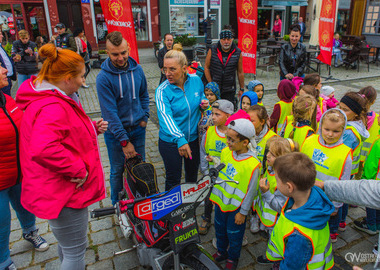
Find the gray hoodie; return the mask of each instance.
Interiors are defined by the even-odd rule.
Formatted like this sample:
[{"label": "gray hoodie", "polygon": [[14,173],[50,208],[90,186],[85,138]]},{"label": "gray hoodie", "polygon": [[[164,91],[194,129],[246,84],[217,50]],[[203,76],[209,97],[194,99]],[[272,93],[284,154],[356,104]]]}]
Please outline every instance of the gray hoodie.
[{"label": "gray hoodie", "polygon": [[[267,192],[266,192],[262,194],[262,200],[267,202],[272,209],[277,212],[280,213],[287,199],[287,197],[282,194],[277,188],[273,194],[268,190]],[[271,166],[268,166],[268,172],[272,173],[273,175],[273,170]]]}]

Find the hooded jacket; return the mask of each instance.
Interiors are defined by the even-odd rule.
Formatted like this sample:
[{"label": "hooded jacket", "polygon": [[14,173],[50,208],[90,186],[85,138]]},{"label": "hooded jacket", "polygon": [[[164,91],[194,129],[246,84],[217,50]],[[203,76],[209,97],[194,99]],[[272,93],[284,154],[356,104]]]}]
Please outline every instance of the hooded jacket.
[{"label": "hooded jacket", "polygon": [[188,143],[192,142],[198,138],[198,127],[197,123],[201,120],[201,112],[200,105],[202,100],[206,100],[204,93],[204,86],[200,78],[195,75],[188,74],[184,86],[184,90],[173,84],[170,84],[168,80],[164,81],[156,90],[155,97],[160,128],[159,131],[159,138],[166,142],[177,144],[178,148]]},{"label": "hooded jacket", "polygon": [[142,68],[133,58],[129,57],[127,69],[121,69],[114,66],[108,57],[101,66],[101,70],[98,75],[96,81],[97,91],[103,119],[109,122],[109,127],[107,132],[111,132],[118,141],[129,140],[127,133],[126,128],[138,126],[141,121],[148,122],[149,112],[149,97],[146,79]]},{"label": "hooded jacket", "polygon": [[14,100],[9,96],[0,92],[0,147],[1,151],[0,160],[0,191],[13,186],[21,181],[21,174],[19,142],[19,130],[23,113],[17,106]]},{"label": "hooded jacket", "polygon": [[252,91],[248,91],[244,93],[243,93],[240,99],[240,109],[242,109],[242,103],[243,97],[245,97],[249,98],[250,102],[250,106],[256,105],[258,102],[258,97],[256,93],[257,92]]},{"label": "hooded jacket", "polygon": [[[296,94],[296,87],[292,81],[288,80],[281,80],[278,86],[277,95],[281,101],[287,102],[291,102]],[[280,106],[279,104],[275,104],[272,114],[270,117],[270,128],[276,127],[278,122],[280,118],[281,111]]]},{"label": "hooded jacket", "polygon": [[[37,86],[33,84],[34,76],[22,84],[17,93],[16,101],[20,109],[25,111],[20,130],[20,157],[23,176],[21,202],[26,209],[40,218],[49,219],[56,219],[64,206],[77,209],[84,208],[105,198],[105,181],[97,138],[96,123],[91,121],[84,111],[78,100],[74,100],[76,93],[69,97],[61,90],[45,81]],[[84,179],[88,172],[87,179],[80,189],[76,189],[77,184],[69,181],[74,178]]]},{"label": "hooded jacket", "polygon": [[263,94],[261,98],[258,98],[258,103],[262,103],[263,97],[264,97],[265,89],[264,85],[259,81],[257,80],[254,80],[250,81],[247,87],[249,91],[254,91],[254,88],[258,85],[262,85],[263,89]]},{"label": "hooded jacket", "polygon": [[[343,135],[343,143],[349,147],[354,150],[359,144],[359,141],[355,135],[351,130],[347,129],[346,129]],[[355,128],[361,136],[363,141],[369,137],[369,133],[364,124],[361,120],[357,121],[349,121],[347,122],[347,126],[351,126]]]},{"label": "hooded jacket", "polygon": [[[295,223],[313,230],[320,230],[325,227],[335,209],[332,203],[320,188],[313,186],[311,189],[310,195],[307,202],[302,206],[293,210],[290,208],[293,206],[294,202],[293,198],[290,198],[284,209],[285,217]],[[305,268],[313,253],[313,248],[310,240],[303,235],[299,231],[295,230],[291,235],[287,236],[287,240],[285,248],[284,257],[285,259],[280,262],[280,269],[305,269]],[[302,251],[302,256],[299,252]]]}]

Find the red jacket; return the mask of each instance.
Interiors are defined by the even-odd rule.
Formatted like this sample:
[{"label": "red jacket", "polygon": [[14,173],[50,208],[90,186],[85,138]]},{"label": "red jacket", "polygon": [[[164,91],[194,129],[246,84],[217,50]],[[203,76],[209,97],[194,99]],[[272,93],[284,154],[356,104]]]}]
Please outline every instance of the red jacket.
[{"label": "red jacket", "polygon": [[[20,132],[21,136],[20,141],[21,165],[23,176],[21,202],[26,209],[40,218],[49,219],[56,219],[64,206],[77,209],[86,207],[105,198],[105,182],[95,127],[80,105],[71,98],[50,87],[43,89],[36,89],[32,82],[35,78],[34,76],[22,84],[17,93],[16,102],[25,113],[21,125]],[[76,189],[77,184],[69,181],[74,178],[84,178],[88,171],[88,177],[82,188]]]},{"label": "red jacket", "polygon": [[21,172],[19,154],[19,130],[21,121],[23,114],[21,110],[17,106],[14,100],[9,96],[0,92],[0,166],[0,191],[13,186],[21,180]]}]

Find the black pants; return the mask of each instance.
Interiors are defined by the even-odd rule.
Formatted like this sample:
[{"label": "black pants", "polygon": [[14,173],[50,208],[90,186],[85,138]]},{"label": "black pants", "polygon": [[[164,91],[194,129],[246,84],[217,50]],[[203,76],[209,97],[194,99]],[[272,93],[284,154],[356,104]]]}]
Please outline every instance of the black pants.
[{"label": "black pants", "polygon": [[86,78],[89,73],[91,69],[90,62],[86,62],[88,63],[85,63],[85,72],[84,77]]},{"label": "black pants", "polygon": [[236,111],[237,107],[237,102],[238,102],[235,96],[235,91],[229,91],[227,92],[221,92],[221,99],[225,99],[228,100],[234,104],[234,108]]},{"label": "black pants", "polygon": [[181,182],[182,166],[182,161],[184,158],[185,176],[185,182],[196,182],[197,180],[198,170],[200,162],[200,158],[199,143],[198,139],[194,140],[195,141],[189,143],[190,149],[191,149],[192,159],[182,157],[179,154],[178,148],[176,143],[170,143],[159,139],[159,151],[164,163],[166,174],[165,190],[167,191]]}]

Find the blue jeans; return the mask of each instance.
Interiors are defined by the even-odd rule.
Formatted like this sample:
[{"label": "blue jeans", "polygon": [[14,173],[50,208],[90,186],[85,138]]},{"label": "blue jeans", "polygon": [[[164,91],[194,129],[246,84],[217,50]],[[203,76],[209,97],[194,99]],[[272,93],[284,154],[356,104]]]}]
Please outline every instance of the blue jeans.
[{"label": "blue jeans", "polygon": [[334,56],[335,54],[335,59],[334,64],[336,65],[338,64],[338,60],[341,62],[343,62],[343,59],[342,58],[340,49],[335,49],[334,47],[333,52]]},{"label": "blue jeans", "polygon": [[370,225],[380,225],[380,210],[373,209],[369,208],[366,208],[367,220],[367,224]]},{"label": "blue jeans", "polygon": [[340,221],[341,223],[342,213],[342,207],[340,207],[336,215],[335,216],[331,216],[329,222],[330,233],[332,234],[337,233],[339,225]]},{"label": "blue jeans", "polygon": [[346,219],[348,212],[348,204],[344,203],[342,207],[341,206],[342,210],[342,215],[340,223],[341,222],[345,222],[346,220]]},{"label": "blue jeans", "polygon": [[191,150],[192,158],[193,159],[185,158],[179,155],[178,147],[176,143],[170,143],[159,139],[159,151],[164,163],[166,173],[165,190],[167,191],[181,182],[182,166],[182,161],[184,158],[185,176],[185,182],[196,182],[197,180],[198,170],[200,162],[200,150],[198,138],[189,144]]},{"label": "blue jeans", "polygon": [[25,75],[27,74],[21,74],[19,73],[17,78],[18,80],[18,87],[20,87],[22,83],[28,79],[32,78],[30,77],[32,76],[36,76],[37,74],[38,73],[34,74]]},{"label": "blue jeans", "polygon": [[218,252],[224,255],[228,252],[228,259],[236,261],[240,258],[240,254],[242,246],[242,243],[246,226],[246,221],[242,224],[238,226],[235,222],[235,215],[240,211],[240,207],[236,210],[232,212],[222,212],[219,206],[215,204],[215,216],[214,221],[215,231],[217,242],[217,248]]},{"label": "blue jeans", "polygon": [[0,191],[0,269],[3,269],[9,265],[12,261],[10,257],[9,244],[9,238],[11,230],[11,213],[9,203],[11,204],[16,213],[22,228],[23,233],[29,233],[36,230],[35,221],[35,216],[24,208],[21,204],[20,200],[21,192],[21,185],[20,183],[8,188]]},{"label": "blue jeans", "polygon": [[[123,188],[123,174],[124,170],[125,156],[121,145],[119,140],[115,138],[111,132],[107,131],[104,134],[105,141],[107,148],[110,164],[111,165],[110,176],[111,198],[113,206],[118,200],[118,194]],[[130,141],[133,145],[136,152],[142,156],[143,160],[145,160],[145,142],[146,128],[138,125],[138,126],[131,130],[127,130],[127,134]]]},{"label": "blue jeans", "polygon": [[85,270],[85,254],[87,243],[88,214],[88,207],[80,209],[63,208],[59,214],[58,218],[49,220],[48,221],[54,235],[58,242],[58,253],[61,263],[60,270]]}]

